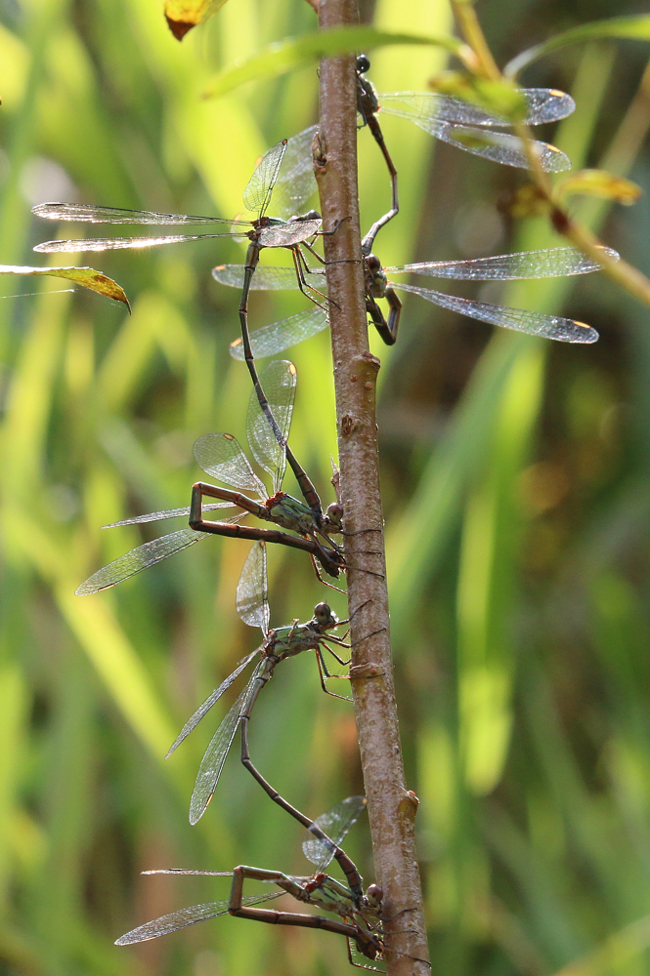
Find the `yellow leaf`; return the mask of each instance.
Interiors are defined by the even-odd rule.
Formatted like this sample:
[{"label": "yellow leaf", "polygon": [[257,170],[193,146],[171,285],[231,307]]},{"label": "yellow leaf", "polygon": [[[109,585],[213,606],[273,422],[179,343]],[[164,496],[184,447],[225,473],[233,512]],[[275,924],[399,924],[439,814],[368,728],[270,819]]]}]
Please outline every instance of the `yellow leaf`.
[{"label": "yellow leaf", "polygon": [[170,29],[179,42],[189,30],[206,20],[220,9],[227,0],[165,0],[164,11]]},{"label": "yellow leaf", "polygon": [[130,311],[130,304],[124,291],[114,280],[100,272],[88,267],[62,267],[58,268],[50,267],[45,268],[25,266],[14,266],[0,265],[0,274],[25,275],[50,275],[70,280],[98,293],[125,304]]},{"label": "yellow leaf", "polygon": [[564,178],[556,187],[558,194],[563,198],[573,195],[587,195],[616,201],[621,204],[628,206],[634,204],[639,198],[643,192],[639,186],[631,181],[614,175],[604,170],[586,169]]}]

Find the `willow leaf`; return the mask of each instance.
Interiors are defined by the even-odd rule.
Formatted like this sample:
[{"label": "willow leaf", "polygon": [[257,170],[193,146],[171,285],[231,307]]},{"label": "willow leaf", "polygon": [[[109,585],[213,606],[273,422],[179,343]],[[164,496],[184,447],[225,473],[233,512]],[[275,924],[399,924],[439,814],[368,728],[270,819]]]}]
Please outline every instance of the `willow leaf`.
[{"label": "willow leaf", "polygon": [[30,276],[48,275],[66,279],[117,301],[124,303],[130,311],[130,304],[124,291],[113,279],[94,269],[87,267],[49,267],[45,268],[37,267],[0,265],[0,274],[8,274],[22,276]]}]

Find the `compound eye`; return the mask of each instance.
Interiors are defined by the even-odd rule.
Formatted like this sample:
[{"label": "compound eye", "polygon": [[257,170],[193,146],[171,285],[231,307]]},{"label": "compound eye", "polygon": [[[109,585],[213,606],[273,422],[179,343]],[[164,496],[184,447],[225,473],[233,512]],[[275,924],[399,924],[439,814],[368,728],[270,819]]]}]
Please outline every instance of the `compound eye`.
[{"label": "compound eye", "polygon": [[327,510],[327,514],[331,521],[338,525],[340,525],[343,515],[343,507],[337,503],[333,503],[328,506]]},{"label": "compound eye", "polygon": [[371,884],[368,888],[366,894],[369,904],[375,907],[380,905],[383,897],[383,890],[379,885]]},{"label": "compound eye", "polygon": [[356,65],[358,73],[366,73],[370,68],[370,62],[367,56],[362,54],[357,57]]}]

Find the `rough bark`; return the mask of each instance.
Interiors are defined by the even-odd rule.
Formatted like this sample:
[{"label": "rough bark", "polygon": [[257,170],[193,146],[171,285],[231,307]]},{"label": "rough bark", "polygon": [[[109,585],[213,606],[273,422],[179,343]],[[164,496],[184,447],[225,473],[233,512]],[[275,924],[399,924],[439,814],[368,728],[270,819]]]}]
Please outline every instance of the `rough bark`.
[{"label": "rough bark", "polygon": [[[345,513],[346,549],[351,626],[352,656],[351,677],[372,838],[377,883],[383,888],[387,971],[390,976],[430,972],[420,882],[415,850],[414,827],[417,799],[405,786],[392,668],[375,411],[376,383],[380,362],[369,353],[361,253],[357,184],[355,59],[351,57],[326,59],[321,65],[321,122],[315,154],[324,223],[329,230],[340,220],[337,232],[324,238],[336,398],[341,500]],[[320,0],[319,27],[328,28],[357,22],[356,0]]]}]

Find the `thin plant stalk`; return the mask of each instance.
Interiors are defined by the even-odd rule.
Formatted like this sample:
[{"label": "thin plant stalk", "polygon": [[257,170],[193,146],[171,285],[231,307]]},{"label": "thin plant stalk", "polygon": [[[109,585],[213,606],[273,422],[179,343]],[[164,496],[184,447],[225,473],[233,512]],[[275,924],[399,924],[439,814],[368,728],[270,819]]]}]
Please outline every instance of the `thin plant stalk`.
[{"label": "thin plant stalk", "polygon": [[[650,280],[638,270],[622,259],[615,261],[604,251],[600,240],[585,226],[571,217],[562,205],[551,180],[542,167],[533,149],[532,140],[528,126],[521,123],[515,127],[516,134],[523,140],[528,158],[532,177],[536,185],[539,196],[547,205],[550,219],[556,231],[566,237],[572,245],[582,251],[586,256],[600,264],[602,270],[613,282],[643,303],[650,306]],[[453,0],[452,4],[459,29],[467,45],[472,49],[475,59],[474,73],[496,81],[504,79],[495,62],[490,51],[474,9],[469,0]]]}]

